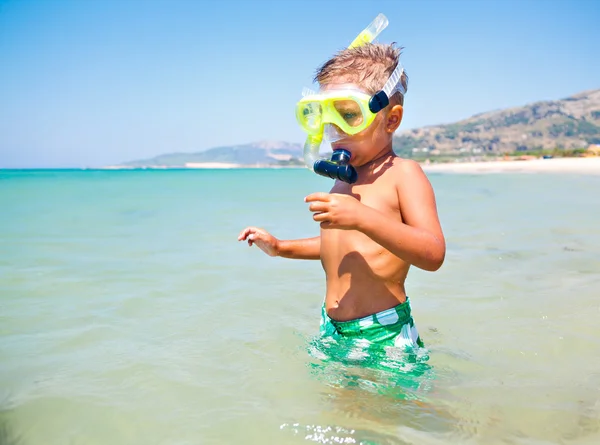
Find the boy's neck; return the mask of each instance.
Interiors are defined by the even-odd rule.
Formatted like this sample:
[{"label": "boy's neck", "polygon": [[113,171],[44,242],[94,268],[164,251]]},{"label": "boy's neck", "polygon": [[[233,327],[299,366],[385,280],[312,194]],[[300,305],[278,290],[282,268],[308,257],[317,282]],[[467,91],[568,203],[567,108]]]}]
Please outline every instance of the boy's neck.
[{"label": "boy's neck", "polygon": [[380,167],[391,159],[397,156],[393,150],[391,144],[387,146],[380,152],[370,161],[356,168],[359,177],[368,177],[377,171],[379,167]]}]

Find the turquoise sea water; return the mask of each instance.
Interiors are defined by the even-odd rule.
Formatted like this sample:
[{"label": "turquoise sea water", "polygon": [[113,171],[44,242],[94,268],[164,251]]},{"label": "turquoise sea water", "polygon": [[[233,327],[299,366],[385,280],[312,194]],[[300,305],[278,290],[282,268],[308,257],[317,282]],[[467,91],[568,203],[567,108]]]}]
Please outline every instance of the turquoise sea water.
[{"label": "turquoise sea water", "polygon": [[448,246],[446,264],[436,273],[412,270],[407,284],[416,323],[428,348],[427,373],[403,373],[402,357],[396,370],[387,371],[346,363],[322,363],[307,353],[318,330],[324,284],[320,262],[273,259],[237,240],[238,232],[247,225],[259,225],[281,238],[314,236],[319,230],[302,198],[313,191],[326,191],[332,183],[305,170],[108,171],[0,171],[0,445],[109,444],[257,444],[357,443],[370,444],[600,444],[600,176],[547,174],[431,175]]}]

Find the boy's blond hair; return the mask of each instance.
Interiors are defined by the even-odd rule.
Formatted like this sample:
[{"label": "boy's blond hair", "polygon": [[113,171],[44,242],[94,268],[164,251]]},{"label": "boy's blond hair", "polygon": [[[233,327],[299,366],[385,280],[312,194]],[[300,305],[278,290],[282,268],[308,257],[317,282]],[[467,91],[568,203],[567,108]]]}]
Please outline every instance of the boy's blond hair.
[{"label": "boy's blond hair", "polygon": [[[354,83],[363,88],[370,94],[374,94],[381,90],[399,62],[402,48],[397,48],[394,43],[390,44],[377,44],[369,43],[362,46],[341,50],[330,59],[318,68],[314,80],[322,86],[332,82],[333,80],[342,78],[349,83]],[[404,104],[404,95],[397,91],[390,99],[390,104]],[[404,71],[400,80],[406,91],[408,78]]]}]

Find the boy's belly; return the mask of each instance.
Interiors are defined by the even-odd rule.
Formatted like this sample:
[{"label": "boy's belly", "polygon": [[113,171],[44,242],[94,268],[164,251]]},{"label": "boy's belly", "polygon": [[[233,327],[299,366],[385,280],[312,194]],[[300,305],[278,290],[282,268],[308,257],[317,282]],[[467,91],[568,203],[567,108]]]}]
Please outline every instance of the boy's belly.
[{"label": "boy's belly", "polygon": [[329,317],[340,322],[359,318],[388,309],[404,302],[406,298],[404,284],[409,268],[408,264],[374,242],[363,234],[358,232],[346,231],[343,244],[339,239],[338,234],[331,230],[330,233],[322,233],[321,246],[321,259],[326,275],[326,309]]}]

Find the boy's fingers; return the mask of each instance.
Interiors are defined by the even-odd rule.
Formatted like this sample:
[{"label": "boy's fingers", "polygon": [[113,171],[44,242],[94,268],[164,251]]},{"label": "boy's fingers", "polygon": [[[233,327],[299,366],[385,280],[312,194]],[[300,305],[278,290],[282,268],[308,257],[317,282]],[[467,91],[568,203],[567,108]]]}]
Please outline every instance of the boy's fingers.
[{"label": "boy's fingers", "polygon": [[305,202],[324,201],[326,202],[329,201],[330,194],[322,192],[317,192],[311,194],[306,197],[305,198]]},{"label": "boy's fingers", "polygon": [[240,241],[245,239],[252,233],[257,233],[258,231],[259,230],[255,227],[247,227],[239,234],[238,239]]},{"label": "boy's fingers", "polygon": [[313,216],[314,221],[320,222],[327,221],[329,218],[329,214],[327,213],[315,213]]},{"label": "boy's fingers", "polygon": [[323,221],[319,223],[321,228],[326,230],[329,229],[335,229],[340,227],[330,221]]},{"label": "boy's fingers", "polygon": [[320,212],[327,211],[329,207],[327,203],[325,203],[318,201],[320,202],[314,202],[309,205],[309,210],[315,212]]}]

